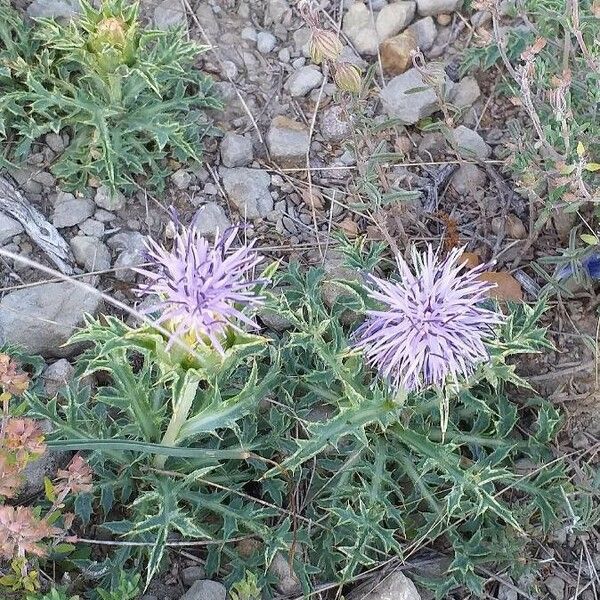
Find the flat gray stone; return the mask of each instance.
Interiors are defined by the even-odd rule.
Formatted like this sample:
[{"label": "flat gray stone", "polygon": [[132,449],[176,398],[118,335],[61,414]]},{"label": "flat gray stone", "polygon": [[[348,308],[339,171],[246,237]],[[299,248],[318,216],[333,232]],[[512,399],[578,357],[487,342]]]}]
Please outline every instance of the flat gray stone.
[{"label": "flat gray stone", "polygon": [[231,223],[224,210],[217,202],[208,202],[199,209],[194,217],[192,224],[199,234],[208,238],[214,238],[217,232],[222,233],[226,230],[231,227]]},{"label": "flat gray stone", "polygon": [[98,238],[91,236],[79,235],[72,238],[70,245],[77,263],[84,268],[87,272],[105,270],[110,268],[111,260],[111,256],[109,251],[105,244]]},{"label": "flat gray stone", "polygon": [[147,257],[146,253],[145,236],[138,232],[134,231],[123,231],[111,237],[107,242],[110,247],[119,254],[118,255],[113,265],[115,278],[121,281],[131,283],[135,281],[137,274],[133,269],[145,262]]},{"label": "flat gray stone", "polygon": [[253,161],[253,148],[251,139],[241,135],[233,133],[227,133],[223,138],[220,145],[221,160],[224,166],[229,167],[242,167],[247,165]]},{"label": "flat gray stone", "polygon": [[177,0],[164,0],[154,8],[154,24],[158,29],[165,30],[176,27],[183,27],[187,26],[187,20],[183,4]]},{"label": "flat gray stone", "polygon": [[237,209],[241,216],[248,219],[265,218],[273,209],[273,199],[270,193],[270,177],[267,171],[242,167],[234,168],[227,168],[221,167],[220,172],[223,182],[223,186],[230,200]]},{"label": "flat gray stone", "polygon": [[462,125],[453,130],[453,134],[457,149],[462,158],[467,159],[486,160],[491,154],[491,148],[478,133]]},{"label": "flat gray stone", "polygon": [[304,164],[310,144],[310,138],[309,129],[301,123],[295,121],[283,116],[278,116],[273,119],[267,134],[267,143],[271,157],[276,162],[282,166],[298,166]]},{"label": "flat gray stone", "polygon": [[0,246],[1,246],[10,241],[14,236],[19,234],[23,232],[24,230],[21,224],[17,221],[11,218],[4,213],[0,211]]},{"label": "flat gray stone", "polygon": [[72,194],[66,193],[59,194],[54,209],[52,220],[54,227],[61,228],[74,226],[81,223],[93,215],[95,210],[95,206],[93,201],[87,198],[75,198]]},{"label": "flat gray stone", "polygon": [[462,0],[417,0],[417,9],[420,16],[432,16],[454,12],[462,5]]},{"label": "flat gray stone", "polygon": [[428,51],[433,45],[437,35],[437,28],[433,19],[431,16],[423,18],[417,20],[407,28],[415,34],[417,45],[422,51]]},{"label": "flat gray stone", "polygon": [[50,398],[53,398],[61,388],[65,387],[72,379],[74,374],[75,369],[69,362],[67,359],[61,358],[46,368],[42,375],[44,393]]},{"label": "flat gray stone", "polygon": [[107,186],[103,185],[96,190],[94,201],[97,206],[108,211],[115,211],[123,209],[125,207],[126,201],[125,197],[119,191],[112,192]]},{"label": "flat gray stone", "polygon": [[306,96],[309,92],[318,87],[319,87],[323,80],[323,76],[319,68],[314,66],[305,66],[292,73],[286,83],[286,87],[292,97],[299,97]]},{"label": "flat gray stone", "polygon": [[412,1],[401,1],[403,0],[386,5],[382,8],[378,14],[376,20],[376,28],[379,40],[381,42],[403,31],[411,22],[414,16],[416,8],[416,2]]},{"label": "flat gray stone", "polygon": [[200,580],[194,582],[190,589],[181,597],[181,600],[226,600],[227,594],[225,586],[218,582],[210,580]]},{"label": "flat gray stone", "polygon": [[76,0],[35,0],[27,7],[27,14],[33,18],[70,18],[79,14],[80,10],[79,2]]}]

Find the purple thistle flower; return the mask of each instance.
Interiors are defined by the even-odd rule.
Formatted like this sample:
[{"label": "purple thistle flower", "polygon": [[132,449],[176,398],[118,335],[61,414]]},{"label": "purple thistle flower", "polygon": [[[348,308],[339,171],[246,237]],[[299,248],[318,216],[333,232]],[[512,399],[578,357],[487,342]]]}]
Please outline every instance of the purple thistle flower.
[{"label": "purple thistle flower", "polygon": [[464,249],[455,249],[442,261],[430,246],[425,254],[420,254],[413,249],[414,274],[402,257],[396,256],[401,281],[388,281],[374,277],[369,277],[374,289],[370,289],[370,296],[386,307],[382,310],[367,311],[367,320],[356,330],[357,348],[363,351],[368,363],[377,369],[394,390],[404,387],[409,391],[416,391],[430,385],[442,386],[449,376],[454,380],[459,374],[466,377],[472,373],[477,365],[490,357],[483,342],[492,336],[492,326],[502,322],[502,316],[479,305],[495,285],[479,280],[478,276],[486,269],[486,265],[467,270],[460,258]]},{"label": "purple thistle flower", "polygon": [[166,324],[173,331],[168,347],[177,339],[190,333],[208,338],[219,352],[223,354],[222,337],[228,327],[241,331],[235,321],[244,323],[251,328],[258,328],[257,324],[242,313],[240,305],[257,305],[263,300],[254,294],[252,288],[260,281],[251,279],[248,275],[261,259],[252,249],[254,242],[229,252],[238,229],[232,227],[221,236],[217,235],[213,247],[192,225],[189,229],[181,228],[176,233],[172,249],[168,251],[150,238],[146,243],[148,258],[152,265],[149,269],[134,269],[151,280],[146,286],[137,290],[141,295],[154,295],[158,297],[157,303],[144,309],[145,314],[160,312],[156,324]]}]

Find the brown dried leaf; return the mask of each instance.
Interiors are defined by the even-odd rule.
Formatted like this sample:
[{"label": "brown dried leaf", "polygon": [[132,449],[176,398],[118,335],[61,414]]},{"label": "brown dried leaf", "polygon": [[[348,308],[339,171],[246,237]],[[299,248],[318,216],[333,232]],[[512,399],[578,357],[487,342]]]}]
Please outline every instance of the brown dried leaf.
[{"label": "brown dried leaf", "polygon": [[490,296],[500,300],[522,301],[523,297],[521,286],[519,283],[509,272],[503,271],[499,272],[490,272],[482,273],[479,277],[480,280],[490,283],[496,284],[496,287],[490,290]]},{"label": "brown dried leaf", "polygon": [[348,237],[356,237],[358,234],[358,226],[352,219],[348,217],[339,223],[339,227],[345,232]]},{"label": "brown dried leaf", "polygon": [[310,189],[305,187],[301,192],[301,196],[304,203],[310,208],[316,210],[321,210],[324,208],[325,204],[323,197],[319,190],[314,188]]}]

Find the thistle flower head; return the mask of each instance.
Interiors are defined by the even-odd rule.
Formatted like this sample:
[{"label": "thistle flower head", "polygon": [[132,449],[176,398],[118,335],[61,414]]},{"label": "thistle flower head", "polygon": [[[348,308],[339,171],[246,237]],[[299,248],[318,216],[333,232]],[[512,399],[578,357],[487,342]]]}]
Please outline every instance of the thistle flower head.
[{"label": "thistle flower head", "polygon": [[42,556],[46,553],[39,544],[44,538],[56,535],[61,531],[51,526],[43,519],[37,518],[31,508],[22,506],[14,507],[5,505],[0,507],[0,558],[8,560],[18,557],[23,557],[27,553]]},{"label": "thistle flower head", "polygon": [[58,469],[56,479],[55,492],[59,495],[70,493],[78,494],[91,492],[93,488],[92,481],[92,471],[87,462],[81,455],[77,454],[72,459],[66,469]]},{"label": "thistle flower head", "polygon": [[25,373],[21,372],[13,359],[7,354],[0,354],[0,387],[3,391],[15,396],[23,394],[27,389],[29,385],[29,376]]},{"label": "thistle flower head", "polygon": [[223,335],[229,327],[240,331],[240,322],[254,329],[258,325],[241,312],[241,307],[259,304],[261,300],[252,289],[258,282],[249,276],[261,258],[252,250],[252,243],[233,250],[232,246],[238,228],[230,229],[221,236],[217,236],[213,246],[193,228],[179,228],[176,233],[172,250],[167,250],[152,240],[147,242],[148,255],[152,266],[148,269],[136,269],[150,280],[148,285],[137,292],[153,295],[159,299],[156,304],[145,309],[146,313],[161,313],[156,323],[163,324],[173,332],[169,345],[177,339],[189,334],[198,339],[208,339],[219,352],[223,352],[222,341]]},{"label": "thistle flower head", "polygon": [[357,347],[363,351],[368,362],[378,370],[394,389],[405,388],[409,391],[420,390],[429,385],[442,386],[448,378],[455,379],[461,374],[466,377],[472,373],[477,365],[489,357],[484,341],[492,336],[492,326],[502,321],[501,315],[480,306],[480,302],[486,298],[489,291],[494,285],[480,280],[479,276],[486,265],[464,271],[463,249],[455,249],[443,260],[429,247],[426,253],[420,254],[413,249],[413,271],[400,255],[397,260],[400,275],[400,281],[387,281],[372,276],[370,296],[384,306],[381,310],[368,311],[366,320],[356,332]]},{"label": "thistle flower head", "polygon": [[1,445],[9,452],[13,453],[18,463],[26,464],[30,458],[38,457],[45,453],[46,448],[43,432],[36,421],[26,418],[9,418],[6,422],[4,430],[4,438]]}]

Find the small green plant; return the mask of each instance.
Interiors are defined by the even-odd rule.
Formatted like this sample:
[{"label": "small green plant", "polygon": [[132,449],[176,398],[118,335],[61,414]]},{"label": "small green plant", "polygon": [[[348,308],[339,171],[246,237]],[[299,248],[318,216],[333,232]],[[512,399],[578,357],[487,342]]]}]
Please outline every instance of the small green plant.
[{"label": "small green plant", "polygon": [[44,19],[30,29],[6,1],[1,0],[0,8],[0,138],[4,143],[4,160],[17,161],[25,159],[38,139],[47,132],[67,133],[72,141],[52,166],[52,171],[64,184],[67,189],[80,190],[91,184],[106,184],[112,190],[132,191],[138,178],[143,177],[147,187],[161,189],[173,161],[200,161],[202,138],[211,131],[203,109],[220,106],[211,91],[212,81],[194,67],[194,61],[205,48],[185,39],[181,30],[153,31],[142,29],[138,21],[136,4],[127,6],[124,0],[104,0],[97,10],[86,0],[81,0],[82,15],[67,25]]}]

